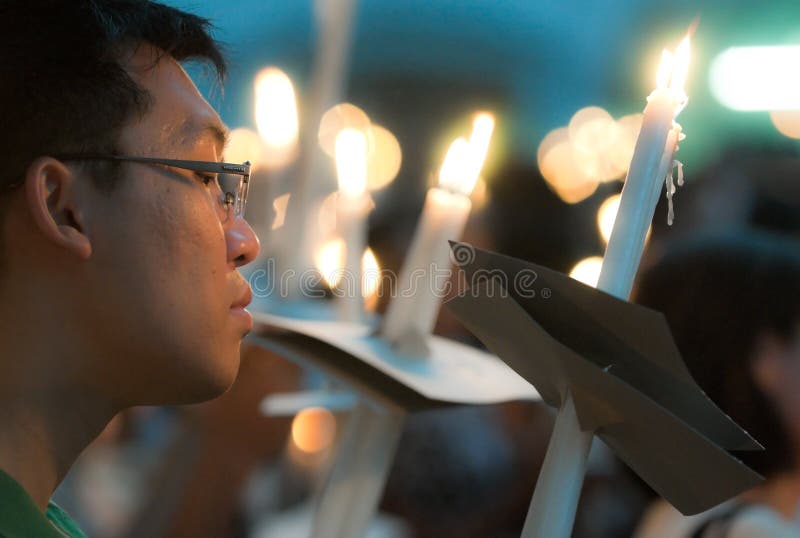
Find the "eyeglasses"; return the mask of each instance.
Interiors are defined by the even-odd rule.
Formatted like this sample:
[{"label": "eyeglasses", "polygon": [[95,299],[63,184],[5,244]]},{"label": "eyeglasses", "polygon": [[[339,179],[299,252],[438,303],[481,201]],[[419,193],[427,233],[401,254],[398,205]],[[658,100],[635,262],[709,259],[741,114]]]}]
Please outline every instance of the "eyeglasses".
[{"label": "eyeglasses", "polygon": [[249,188],[249,182],[251,165],[249,160],[242,164],[236,164],[220,162],[166,159],[105,154],[62,154],[53,156],[61,161],[76,160],[101,160],[123,162],[131,162],[160,165],[187,170],[201,174],[213,174],[217,177],[203,177],[204,180],[213,181],[218,190],[219,204],[224,216],[221,220],[225,221],[232,215],[236,217],[243,217]]}]

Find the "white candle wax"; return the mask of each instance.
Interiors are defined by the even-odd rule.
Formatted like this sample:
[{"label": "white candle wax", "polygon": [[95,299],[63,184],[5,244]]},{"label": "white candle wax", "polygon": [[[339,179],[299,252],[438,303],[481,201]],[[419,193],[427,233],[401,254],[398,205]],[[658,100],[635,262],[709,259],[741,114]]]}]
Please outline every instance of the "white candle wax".
[{"label": "white candle wax", "polygon": [[432,332],[440,306],[445,283],[449,281],[451,265],[449,241],[459,239],[465,226],[471,207],[470,199],[463,194],[435,187],[428,191],[421,219],[416,230],[409,254],[404,264],[397,283],[396,293],[386,313],[382,329],[382,336],[391,342],[401,345],[409,339],[416,341],[423,339]]},{"label": "white candle wax", "polygon": [[[683,84],[688,64],[688,36],[679,48],[678,69],[673,69],[672,56],[665,52],[659,72],[658,87],[648,98],[642,125],[621,197],[618,212],[606,251],[597,288],[623,299],[628,299],[643,250],[647,232],[654,213],[662,183],[671,168],[674,154],[680,135],[680,127],[673,121],[685,103]],[[549,445],[522,533],[522,538],[537,538],[541,536],[556,538],[566,538],[571,535],[579,495],[594,431],[583,431],[574,410],[571,394],[567,393],[557,417],[553,436]],[[671,77],[672,85],[667,89],[667,81]]]},{"label": "white candle wax", "polygon": [[344,244],[344,260],[339,288],[340,320],[354,322],[363,321],[363,298],[361,292],[361,259],[366,243],[366,234],[365,227],[370,199],[366,192],[367,176],[367,139],[361,131],[345,128],[337,136],[335,146],[337,174],[339,185],[339,191],[337,195],[337,231]]},{"label": "white candle wax", "polygon": [[362,291],[362,256],[366,246],[366,217],[369,211],[370,201],[368,194],[353,198],[340,192],[337,197],[337,232],[344,245],[344,251],[342,271],[337,293],[339,319],[343,321],[356,322],[363,321],[364,309]]},{"label": "white candle wax", "polygon": [[[301,115],[302,121],[298,162],[294,174],[294,182],[285,224],[286,248],[282,255],[282,271],[293,270],[301,272],[312,265],[313,254],[312,233],[308,225],[308,214],[315,201],[320,198],[325,182],[319,180],[327,176],[327,169],[316,136],[321,118],[326,110],[342,100],[347,86],[348,62],[352,41],[353,16],[356,10],[357,0],[321,0],[314,3],[318,36],[305,112]],[[292,286],[288,290],[290,298],[297,298],[300,293],[299,279],[291,279]]]},{"label": "white candle wax", "polygon": [[605,254],[597,288],[627,300],[630,292],[643,250],[647,231],[652,220],[662,184],[671,166],[680,128],[672,124],[681,104],[672,90],[659,88],[649,96],[641,129],[623,189],[617,215]]}]

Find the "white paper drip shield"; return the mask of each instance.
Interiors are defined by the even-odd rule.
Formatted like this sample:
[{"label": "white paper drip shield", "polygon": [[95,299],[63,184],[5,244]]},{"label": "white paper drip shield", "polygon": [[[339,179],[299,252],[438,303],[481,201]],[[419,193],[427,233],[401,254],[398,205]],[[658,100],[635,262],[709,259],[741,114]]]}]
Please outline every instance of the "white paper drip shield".
[{"label": "white paper drip shield", "polygon": [[539,396],[533,387],[497,357],[476,348],[438,336],[431,336],[428,341],[429,355],[424,357],[407,357],[394,350],[390,344],[376,335],[373,328],[364,324],[334,321],[300,319],[258,312],[253,314],[256,326],[247,339],[300,365],[321,371],[347,384],[364,396],[411,411],[415,411],[450,405],[491,404],[519,400],[539,401]]},{"label": "white paper drip shield", "polygon": [[[764,450],[762,446],[726,415],[702,392],[683,361],[663,315],[647,308],[626,302],[543,266],[475,248],[473,257],[461,266],[471,287],[446,303],[447,307],[492,351],[536,388],[547,405],[559,408],[568,392],[572,395],[582,431],[592,431],[657,492],[686,515],[702,512],[760,483],[763,479],[727,451]],[[536,283],[521,290],[512,284],[521,272]],[[473,248],[466,244],[451,243],[454,249]]]}]

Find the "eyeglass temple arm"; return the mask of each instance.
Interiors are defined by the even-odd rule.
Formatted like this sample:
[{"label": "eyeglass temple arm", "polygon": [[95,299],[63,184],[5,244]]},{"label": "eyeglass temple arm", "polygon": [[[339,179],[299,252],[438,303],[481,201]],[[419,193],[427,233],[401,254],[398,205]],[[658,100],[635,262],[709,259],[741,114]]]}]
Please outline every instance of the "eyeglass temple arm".
[{"label": "eyeglass temple arm", "polygon": [[135,162],[157,164],[200,172],[217,173],[234,173],[249,177],[250,171],[250,163],[248,161],[243,164],[225,163],[214,163],[203,161],[168,159],[128,156],[121,156],[102,154],[65,154],[54,156],[62,160],[80,159],[97,160],[106,160],[122,162]]}]

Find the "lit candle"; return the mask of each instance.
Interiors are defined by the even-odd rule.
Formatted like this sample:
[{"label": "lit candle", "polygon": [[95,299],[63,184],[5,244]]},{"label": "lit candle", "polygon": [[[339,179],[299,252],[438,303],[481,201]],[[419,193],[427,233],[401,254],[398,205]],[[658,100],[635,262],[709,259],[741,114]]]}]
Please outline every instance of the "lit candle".
[{"label": "lit candle", "polygon": [[674,154],[681,136],[681,127],[673,120],[688,102],[684,87],[689,59],[689,37],[687,36],[679,46],[674,57],[667,51],[663,52],[657,78],[657,88],[650,94],[644,113],[642,125],[621,197],[619,209],[605,255],[601,274],[598,283],[598,288],[626,300],[629,295],[643,250],[648,229],[652,220],[663,182],[672,169]]},{"label": "lit candle", "polygon": [[292,82],[286,73],[275,67],[267,67],[259,72],[255,80],[255,117],[258,132],[264,142],[265,152],[263,163],[267,169],[276,169],[285,166],[296,156],[298,141],[298,117],[296,97]]},{"label": "lit candle", "polygon": [[[357,9],[357,0],[315,0],[313,4],[317,31],[316,46],[309,87],[306,92],[305,106],[301,120],[299,156],[294,175],[290,202],[285,225],[288,245],[282,265],[285,270],[302,272],[312,266],[313,252],[315,244],[313,231],[308,225],[308,215],[318,199],[323,195],[322,186],[326,183],[319,178],[327,178],[327,169],[323,154],[318,146],[317,133],[320,121],[325,111],[342,100],[346,90],[354,19]],[[289,298],[297,300],[302,294],[300,279],[290,279]]]},{"label": "lit candle", "polygon": [[362,272],[362,258],[366,243],[366,218],[370,205],[370,199],[366,191],[367,179],[367,141],[363,132],[353,129],[343,129],[337,136],[335,146],[336,164],[339,189],[337,199],[337,231],[344,244],[344,257],[342,273],[339,283],[341,295],[337,298],[340,305],[340,316],[342,320],[354,322],[363,321]]},{"label": "lit candle", "polygon": [[[664,180],[672,168],[673,158],[680,136],[680,127],[673,120],[686,104],[687,98],[683,88],[689,61],[689,40],[688,35],[677,49],[675,58],[668,52],[664,52],[657,76],[657,89],[650,94],[627,178],[621,195],[619,208],[604,258],[597,288],[623,299],[628,299],[643,250],[646,236]],[[570,537],[594,431],[580,428],[571,394],[567,393],[558,415],[523,529],[522,538],[531,538],[543,536],[558,538]]]},{"label": "lit candle", "polygon": [[255,119],[260,140],[261,157],[258,163],[263,172],[255,175],[251,178],[250,197],[252,211],[248,219],[256,232],[262,244],[259,259],[271,257],[282,263],[281,258],[286,258],[285,250],[293,245],[295,241],[285,237],[285,230],[278,234],[273,233],[273,219],[268,218],[274,213],[273,205],[286,173],[286,168],[296,156],[298,144],[298,117],[296,97],[292,82],[286,73],[275,67],[268,67],[261,70],[256,77],[254,83],[255,97]]},{"label": "lit candle", "polygon": [[480,174],[494,127],[494,119],[489,113],[476,114],[470,139],[458,138],[451,144],[439,173],[438,186],[428,190],[423,211],[408,255],[401,271],[396,293],[386,313],[381,331],[383,337],[401,349],[417,354],[424,347],[424,339],[432,332],[441,303],[441,289],[434,289],[449,280],[449,270],[451,266],[449,240],[459,239],[466,224],[471,207],[470,195]]}]

